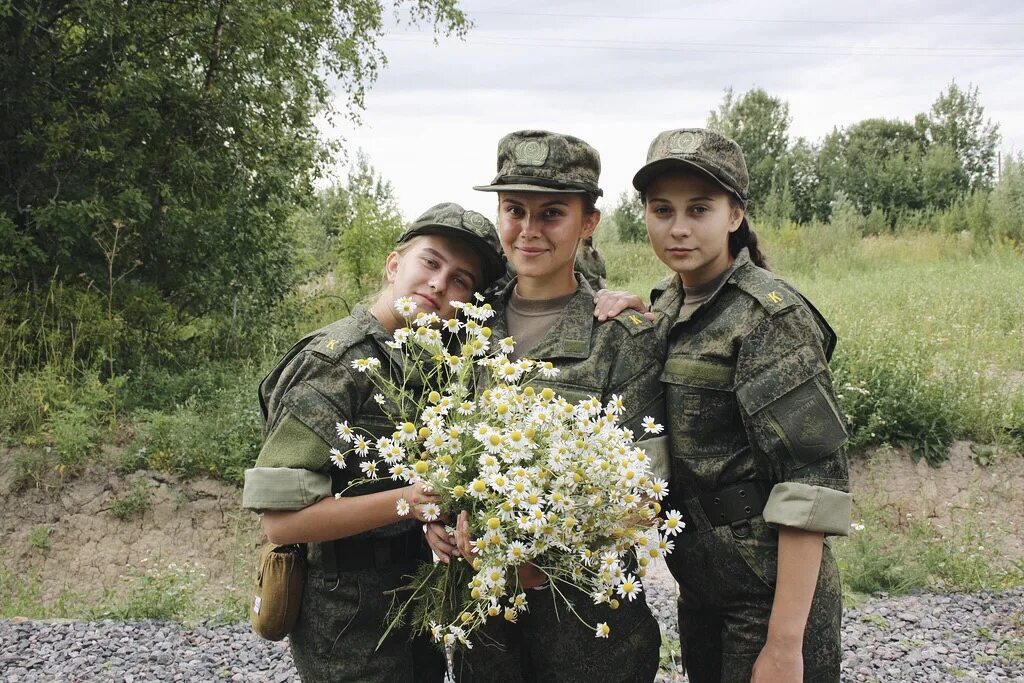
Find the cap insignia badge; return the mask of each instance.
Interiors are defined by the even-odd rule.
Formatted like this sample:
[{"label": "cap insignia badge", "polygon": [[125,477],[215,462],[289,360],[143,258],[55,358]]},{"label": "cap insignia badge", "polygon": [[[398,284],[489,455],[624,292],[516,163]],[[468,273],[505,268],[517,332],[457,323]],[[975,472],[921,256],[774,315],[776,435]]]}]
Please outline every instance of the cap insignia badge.
[{"label": "cap insignia badge", "polygon": [[543,166],[547,159],[549,151],[548,143],[540,140],[526,140],[519,143],[516,147],[514,153],[514,157],[517,164],[524,166]]},{"label": "cap insignia badge", "polygon": [[673,135],[669,143],[669,150],[670,154],[691,154],[697,151],[703,141],[703,136],[699,133],[691,131],[680,131]]}]

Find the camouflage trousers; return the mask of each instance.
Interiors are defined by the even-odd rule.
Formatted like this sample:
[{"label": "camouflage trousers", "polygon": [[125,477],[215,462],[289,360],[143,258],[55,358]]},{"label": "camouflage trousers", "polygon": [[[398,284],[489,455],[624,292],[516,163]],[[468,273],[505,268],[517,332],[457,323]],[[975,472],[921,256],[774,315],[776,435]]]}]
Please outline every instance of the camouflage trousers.
[{"label": "camouflage trousers", "polygon": [[[508,682],[651,683],[657,674],[661,639],[659,626],[642,595],[633,601],[623,601],[616,611],[606,605],[595,606],[587,595],[578,590],[560,585],[560,589],[572,602],[580,617],[572,614],[560,598],[556,598],[550,590],[528,591],[529,610],[513,625],[500,617],[491,618],[476,638],[472,649],[459,651],[455,659],[455,678],[458,683]],[[611,630],[608,639],[595,637],[595,625],[600,622],[606,622]]]},{"label": "camouflage trousers", "polygon": [[387,625],[387,616],[393,597],[384,593],[405,584],[416,568],[409,566],[392,570],[372,569],[342,572],[338,581],[327,579],[319,568],[311,567],[306,581],[298,624],[289,637],[294,663],[304,683],[348,681],[391,683],[404,682],[439,683],[444,680],[445,664],[441,650],[425,638],[410,639],[409,630],[402,628],[395,629],[377,650],[377,644]]},{"label": "camouflage trousers", "polygon": [[[675,549],[667,558],[669,568],[679,584],[679,630],[683,659],[690,683],[749,682],[754,663],[765,643],[774,596],[778,548],[777,531],[757,516],[731,525],[713,527],[698,518],[692,529],[675,537]],[[841,588],[835,559],[826,545],[805,632],[803,646],[805,681],[824,682],[840,681],[841,647]]]}]

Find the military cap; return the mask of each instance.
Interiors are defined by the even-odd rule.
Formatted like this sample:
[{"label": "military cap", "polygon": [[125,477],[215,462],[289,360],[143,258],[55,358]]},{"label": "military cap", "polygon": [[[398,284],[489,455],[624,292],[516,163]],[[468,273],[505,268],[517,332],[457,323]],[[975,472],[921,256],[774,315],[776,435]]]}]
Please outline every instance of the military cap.
[{"label": "military cap", "polygon": [[634,175],[633,186],[639,191],[643,191],[655,176],[675,168],[695,169],[710,177],[744,202],[748,199],[749,177],[743,153],[736,142],[715,131],[707,129],[690,128],[665,131],[659,134],[650,145],[645,165]]},{"label": "military cap", "polygon": [[604,193],[598,186],[601,167],[599,154],[592,146],[577,137],[539,130],[524,130],[511,133],[502,138],[498,147],[497,175],[489,185],[475,186],[475,190],[497,192],[583,193],[596,198]]},{"label": "military cap", "polygon": [[478,284],[478,289],[482,289],[505,273],[505,263],[497,232],[492,222],[478,212],[467,210],[458,204],[449,202],[434,205],[407,227],[397,240],[397,244],[401,244],[419,235],[435,234],[446,235],[466,240],[481,258],[484,281]]}]

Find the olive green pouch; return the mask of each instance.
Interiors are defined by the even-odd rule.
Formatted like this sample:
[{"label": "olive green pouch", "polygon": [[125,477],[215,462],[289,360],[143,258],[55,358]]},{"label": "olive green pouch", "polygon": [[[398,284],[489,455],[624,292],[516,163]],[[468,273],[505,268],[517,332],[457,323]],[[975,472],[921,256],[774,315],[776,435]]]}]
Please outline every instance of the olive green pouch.
[{"label": "olive green pouch", "polygon": [[280,640],[293,630],[298,618],[306,573],[305,548],[301,545],[283,545],[267,544],[260,551],[258,570],[254,588],[254,597],[250,617],[254,632],[262,638],[273,641]]}]

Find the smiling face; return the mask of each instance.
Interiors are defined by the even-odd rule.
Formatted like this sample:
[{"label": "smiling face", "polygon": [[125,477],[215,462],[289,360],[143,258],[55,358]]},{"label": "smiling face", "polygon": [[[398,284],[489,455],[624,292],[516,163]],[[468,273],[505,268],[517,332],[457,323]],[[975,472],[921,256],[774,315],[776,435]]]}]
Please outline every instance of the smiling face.
[{"label": "smiling face", "polygon": [[415,237],[400,250],[392,251],[387,258],[385,270],[388,285],[378,298],[372,309],[375,315],[388,330],[392,332],[405,322],[393,308],[393,302],[400,297],[411,297],[416,304],[416,312],[435,312],[444,319],[454,316],[453,301],[469,302],[482,279],[480,257],[466,242],[444,235],[429,234]]},{"label": "smiling face", "polygon": [[666,173],[654,179],[646,188],[645,219],[651,244],[657,256],[680,276],[685,286],[695,286],[710,281],[725,271],[734,261],[728,246],[729,235],[739,229],[745,212],[731,201],[731,195],[715,182],[696,173]]},{"label": "smiling face", "polygon": [[501,192],[499,196],[499,236],[506,257],[518,273],[517,289],[521,297],[536,299],[549,299],[572,293],[577,286],[573,270],[577,246],[582,238],[592,235],[600,219],[600,211],[586,212],[583,194],[561,193]]}]

